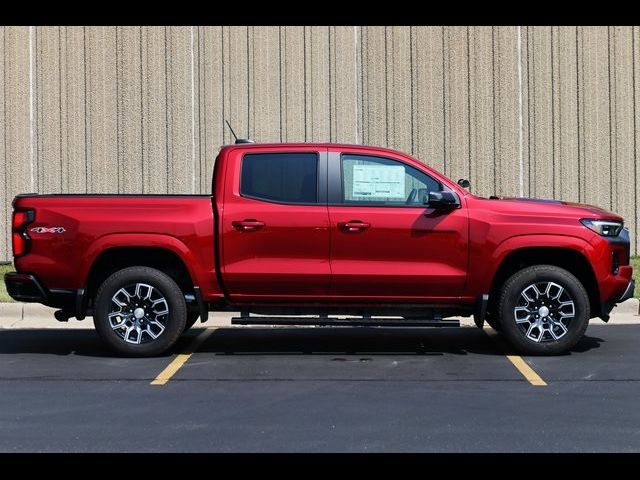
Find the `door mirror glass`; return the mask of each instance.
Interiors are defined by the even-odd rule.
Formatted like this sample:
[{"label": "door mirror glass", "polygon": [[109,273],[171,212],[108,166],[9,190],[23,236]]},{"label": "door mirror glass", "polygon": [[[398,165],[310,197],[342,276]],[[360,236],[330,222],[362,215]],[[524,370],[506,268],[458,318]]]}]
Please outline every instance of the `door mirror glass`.
[{"label": "door mirror glass", "polygon": [[436,209],[441,209],[456,208],[460,206],[460,202],[458,196],[454,192],[448,191],[433,191],[428,193],[428,198],[426,204],[430,207]]}]

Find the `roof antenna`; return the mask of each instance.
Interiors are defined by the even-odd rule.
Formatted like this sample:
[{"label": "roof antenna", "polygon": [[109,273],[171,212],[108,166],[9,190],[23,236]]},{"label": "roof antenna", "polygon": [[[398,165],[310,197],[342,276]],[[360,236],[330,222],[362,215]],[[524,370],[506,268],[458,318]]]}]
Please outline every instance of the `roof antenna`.
[{"label": "roof antenna", "polygon": [[225,118],[225,121],[229,128],[233,136],[234,136],[235,142],[237,144],[256,143],[252,140],[248,139],[238,138],[231,126],[229,122]]}]

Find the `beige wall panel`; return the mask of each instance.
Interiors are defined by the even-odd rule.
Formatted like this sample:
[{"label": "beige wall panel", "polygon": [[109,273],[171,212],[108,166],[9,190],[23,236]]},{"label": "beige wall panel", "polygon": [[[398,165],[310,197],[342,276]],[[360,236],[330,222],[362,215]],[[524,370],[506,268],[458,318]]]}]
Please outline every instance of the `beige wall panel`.
[{"label": "beige wall panel", "polygon": [[193,193],[195,157],[194,159],[192,76],[193,72],[191,42],[191,28],[172,26],[169,31],[169,44],[170,58],[168,76],[169,139],[169,175],[168,179],[169,193]]},{"label": "beige wall panel", "polygon": [[557,46],[556,55],[557,78],[556,101],[556,138],[558,146],[556,150],[556,160],[557,182],[559,186],[556,197],[561,199],[575,202],[579,201],[579,182],[581,166],[579,162],[579,134],[578,127],[579,123],[578,110],[578,66],[576,44],[576,27],[567,26],[565,27],[556,27],[554,41]]},{"label": "beige wall panel", "polygon": [[553,80],[552,53],[551,44],[551,27],[536,27],[531,30],[530,39],[529,60],[533,83],[529,99],[531,103],[530,107],[533,111],[532,138],[533,143],[530,147],[534,151],[531,159],[532,191],[532,197],[549,199],[554,198],[555,183],[554,170],[555,157],[554,152],[555,135],[554,126],[553,97],[556,86]]},{"label": "beige wall panel", "polygon": [[250,57],[249,61],[250,69],[250,130],[255,141],[265,143],[281,141],[281,104],[282,100],[281,93],[281,58],[280,49],[281,45],[280,26],[255,26],[250,28],[249,46],[250,44]]},{"label": "beige wall panel", "polygon": [[492,27],[472,27],[470,31],[470,54],[469,61],[470,75],[469,79],[470,91],[470,101],[471,167],[469,179],[471,183],[471,191],[477,195],[487,196],[495,193],[496,172],[495,153],[495,123],[497,119],[495,114],[494,77],[495,60],[494,55],[494,33]]},{"label": "beige wall panel", "polygon": [[413,72],[414,78],[413,115],[413,136],[414,154],[419,160],[440,171],[444,171],[445,146],[444,139],[445,122],[443,85],[444,81],[443,62],[443,43],[444,27],[411,27],[413,36]]},{"label": "beige wall panel", "polygon": [[282,91],[283,141],[290,142],[305,142],[305,126],[306,122],[305,111],[306,92],[305,87],[305,45],[306,39],[305,28],[301,26],[284,26],[281,31],[283,52],[282,57],[282,70],[283,74]]},{"label": "beige wall panel", "polygon": [[[494,50],[494,84],[495,110],[496,118],[494,123],[495,133],[495,160],[496,183],[495,195],[516,196],[520,195],[520,91],[518,75],[518,27],[494,27],[493,36]],[[522,79],[524,85],[524,75]]]},{"label": "beige wall panel", "polygon": [[[240,26],[223,27],[223,66],[224,76],[223,80],[224,118],[230,122],[238,138],[251,138],[252,132],[249,131],[249,108],[248,47],[248,27]],[[233,137],[226,127],[224,133],[224,144],[233,143]]]},{"label": "beige wall panel", "polygon": [[5,224],[7,239],[7,252],[9,257],[11,251],[9,230],[11,203],[14,196],[18,194],[33,191],[34,185],[31,180],[32,176],[32,169],[30,139],[29,76],[29,27],[3,27],[4,33],[4,92],[3,96],[4,110],[4,152],[6,172],[4,198]]},{"label": "beige wall panel", "polygon": [[[635,170],[634,136],[635,132],[634,117],[633,89],[634,83],[632,27],[611,27],[613,53],[612,64],[612,71],[615,71],[614,95],[615,109],[615,147],[616,181],[614,185],[614,200],[613,211],[623,216],[627,225],[632,224],[635,216],[635,186],[633,181]],[[632,248],[635,248],[636,233],[635,228],[632,234]]]},{"label": "beige wall panel", "polygon": [[4,109],[6,94],[5,63],[5,36],[6,26],[0,29],[0,82],[2,82],[2,86],[0,90],[0,131],[3,141],[0,141],[0,221],[0,262],[11,257],[10,248],[11,250],[9,233],[10,231],[10,223],[9,216],[10,202],[8,198],[7,180],[8,165],[5,153],[4,137],[5,133],[5,113]]},{"label": "beige wall panel", "polygon": [[[332,37],[331,53],[332,61],[331,65],[332,99],[332,108],[331,115],[332,125],[331,129],[332,141],[343,143],[358,143],[359,137],[357,130],[359,113],[358,104],[358,66],[356,58],[359,51],[356,47],[357,37],[356,27],[348,26],[331,27]],[[410,115],[411,108],[409,104],[406,111]]]},{"label": "beige wall panel", "polygon": [[469,177],[470,169],[470,138],[469,95],[468,60],[469,36],[468,27],[448,27],[445,32],[445,108],[447,113],[445,137],[447,156],[445,160],[445,174],[455,180]]},{"label": "beige wall panel", "polygon": [[582,27],[582,53],[584,76],[583,80],[584,90],[584,95],[581,99],[584,103],[584,113],[585,169],[590,177],[588,181],[583,200],[589,203],[609,210],[611,203],[611,195],[610,191],[611,179],[610,136],[609,87],[609,57],[608,34],[606,27]]},{"label": "beige wall panel", "polygon": [[198,60],[199,70],[199,144],[200,162],[199,175],[200,193],[210,193],[213,168],[219,149],[223,143],[224,130],[229,129],[224,122],[222,114],[222,27],[199,27],[199,55]]},{"label": "beige wall panel", "polygon": [[362,69],[364,73],[363,104],[364,112],[364,143],[370,145],[388,146],[389,141],[387,126],[388,116],[387,112],[388,108],[386,94],[387,82],[386,71],[387,67],[385,51],[386,41],[385,27],[375,27],[363,28],[363,45],[364,53]]},{"label": "beige wall panel", "polygon": [[142,81],[141,85],[142,105],[142,136],[144,140],[143,149],[143,175],[144,181],[142,186],[145,193],[168,193],[168,143],[167,139],[169,118],[167,105],[169,100],[167,96],[169,59],[165,52],[168,51],[168,27],[156,27],[144,26],[142,32],[142,59],[141,63]]},{"label": "beige wall panel", "polygon": [[306,35],[306,46],[305,59],[306,65],[307,103],[306,107],[307,117],[307,141],[316,141],[327,142],[330,138],[330,89],[329,80],[330,76],[329,67],[329,27],[321,26],[305,27]]},{"label": "beige wall panel", "polygon": [[119,177],[120,193],[142,193],[144,184],[143,155],[142,103],[141,72],[141,27],[135,26],[125,26],[117,28],[117,53],[118,57],[117,66],[118,96],[118,132],[119,138],[118,145]]},{"label": "beige wall panel", "polygon": [[63,161],[62,165],[63,191],[71,193],[85,193],[87,189],[87,160],[85,140],[86,135],[85,122],[85,31],[84,27],[63,27],[63,41],[61,45],[64,52],[62,66],[64,88],[61,102],[64,108],[62,113],[63,121],[61,128],[63,143]]},{"label": "beige wall panel", "polygon": [[411,75],[412,61],[410,27],[387,27],[386,43],[387,62],[387,116],[389,147],[408,153],[412,152],[412,114],[411,109],[412,93],[412,79]]},{"label": "beige wall panel", "polygon": [[61,118],[62,107],[61,102],[61,47],[60,43],[61,27],[54,26],[35,27],[35,53],[36,76],[35,80],[37,89],[36,100],[36,122],[38,134],[37,155],[37,166],[39,193],[60,193],[62,189],[62,165]]},{"label": "beige wall panel", "polygon": [[89,163],[88,167],[90,184],[89,193],[118,193],[118,147],[117,114],[116,43],[116,27],[87,27],[86,31],[87,49],[87,100],[88,104],[87,117]]}]

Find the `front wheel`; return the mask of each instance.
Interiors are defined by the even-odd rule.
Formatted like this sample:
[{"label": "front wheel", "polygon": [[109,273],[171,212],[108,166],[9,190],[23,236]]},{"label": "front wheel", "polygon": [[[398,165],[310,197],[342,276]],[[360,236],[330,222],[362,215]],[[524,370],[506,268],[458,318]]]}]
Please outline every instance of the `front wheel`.
[{"label": "front wheel", "polygon": [[590,305],[587,293],[583,285],[573,274],[559,267],[548,265],[536,265],[518,271],[505,282],[499,301],[500,323],[502,332],[516,349],[525,354],[544,355],[553,355],[563,353],[571,349],[582,337],[587,327],[590,316]]},{"label": "front wheel", "polygon": [[187,317],[187,309],[183,293],[173,279],[161,271],[147,267],[130,267],[116,272],[106,279],[96,293],[94,313],[94,325],[100,337],[109,348],[122,355],[141,357],[159,355],[174,345],[185,328]]}]

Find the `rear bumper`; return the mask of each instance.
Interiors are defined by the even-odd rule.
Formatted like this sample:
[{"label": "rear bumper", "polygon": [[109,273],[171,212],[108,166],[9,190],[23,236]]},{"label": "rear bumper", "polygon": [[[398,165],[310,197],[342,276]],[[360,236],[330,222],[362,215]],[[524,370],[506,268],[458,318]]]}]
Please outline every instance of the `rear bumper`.
[{"label": "rear bumper", "polygon": [[9,272],[4,275],[5,284],[8,293],[14,300],[22,302],[34,302],[45,303],[49,295],[44,288],[36,278],[36,277],[30,274],[23,274],[15,272]]},{"label": "rear bumper", "polygon": [[4,280],[8,294],[15,300],[21,302],[32,302],[41,303],[48,306],[70,310],[75,310],[76,300],[79,291],[71,289],[55,289],[49,290],[39,281],[35,275],[23,273],[9,272],[4,275]]}]

